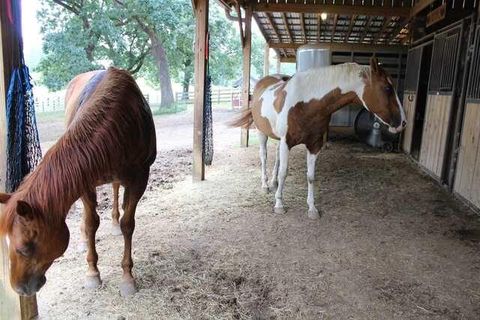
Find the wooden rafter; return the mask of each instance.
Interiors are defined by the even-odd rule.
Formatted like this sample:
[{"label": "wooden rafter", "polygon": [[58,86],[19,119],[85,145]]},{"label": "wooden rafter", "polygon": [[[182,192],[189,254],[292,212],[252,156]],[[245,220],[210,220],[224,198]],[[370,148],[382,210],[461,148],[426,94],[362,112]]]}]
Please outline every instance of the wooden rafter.
[{"label": "wooden rafter", "polygon": [[348,38],[349,39],[353,29],[354,24],[355,26],[355,21],[357,16],[356,15],[352,15],[350,21],[349,28],[345,37],[344,42],[348,42]]},{"label": "wooden rafter", "polygon": [[402,19],[396,23],[398,23],[398,24],[391,33],[388,39],[387,44],[388,44],[393,40],[396,38],[396,37],[401,31],[405,26],[406,25],[405,20],[402,20]]},{"label": "wooden rafter", "polygon": [[364,31],[363,31],[359,41],[360,44],[364,42],[363,41],[369,30],[369,26],[371,23],[372,17],[368,17],[365,25],[364,26]]},{"label": "wooden rafter", "polygon": [[242,47],[244,44],[245,40],[245,36],[243,28],[243,25],[241,17],[241,9],[239,3],[237,2],[235,6],[235,9],[237,14],[239,26],[239,30],[241,39]]},{"label": "wooden rafter", "polygon": [[385,17],[385,19],[384,21],[381,29],[377,34],[372,41],[372,43],[376,43],[377,41],[381,39],[382,36],[388,27],[392,19],[391,17]]},{"label": "wooden rafter", "polygon": [[269,25],[270,25],[276,37],[281,41],[281,38],[277,29],[271,18],[269,13],[265,13],[265,16]]},{"label": "wooden rafter", "polygon": [[317,28],[318,32],[317,37],[317,41],[320,42],[321,38],[321,29],[322,23],[321,14],[318,14],[317,19]]},{"label": "wooden rafter", "polygon": [[306,36],[305,24],[304,15],[303,13],[300,13],[300,18],[301,26],[303,41],[306,41],[307,37]]},{"label": "wooden rafter", "polygon": [[288,37],[291,43],[292,41],[293,43],[293,39],[290,31],[288,26],[288,22],[286,16],[286,14],[284,13],[282,13],[282,17],[286,32],[287,32]]},{"label": "wooden rafter", "polygon": [[333,23],[333,27],[331,36],[330,41],[333,42],[334,37],[336,30],[336,28],[338,20],[338,14],[335,14],[334,17]]},{"label": "wooden rafter", "polygon": [[[373,45],[369,44],[349,43],[342,43],[320,42],[325,45],[325,47],[329,48],[333,51],[362,52],[370,52],[373,50],[385,52],[390,52],[394,53],[405,52],[408,50],[408,46],[398,45]],[[287,49],[296,49],[307,43],[279,43],[269,42],[269,46],[270,48],[282,50]]]},{"label": "wooden rafter", "polygon": [[351,15],[353,14],[371,16],[392,16],[409,17],[411,8],[407,7],[372,6],[356,5],[350,5],[344,4],[340,5],[328,4],[307,4],[299,2],[297,3],[254,3],[252,4],[254,12],[281,12],[304,13],[324,13],[344,15]]}]

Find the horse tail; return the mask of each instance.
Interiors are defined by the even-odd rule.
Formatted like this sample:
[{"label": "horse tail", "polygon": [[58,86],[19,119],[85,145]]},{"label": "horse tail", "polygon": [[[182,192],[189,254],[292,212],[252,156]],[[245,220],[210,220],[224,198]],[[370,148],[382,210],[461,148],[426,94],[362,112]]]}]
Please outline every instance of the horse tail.
[{"label": "horse tail", "polygon": [[253,123],[253,118],[252,111],[251,107],[246,109],[242,110],[240,114],[238,116],[227,123],[229,127],[238,127],[249,128]]}]

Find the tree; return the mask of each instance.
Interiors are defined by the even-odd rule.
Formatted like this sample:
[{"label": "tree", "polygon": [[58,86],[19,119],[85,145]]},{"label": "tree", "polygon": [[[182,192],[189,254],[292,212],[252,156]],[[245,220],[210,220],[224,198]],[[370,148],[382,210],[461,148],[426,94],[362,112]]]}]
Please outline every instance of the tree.
[{"label": "tree", "polygon": [[[195,30],[195,21],[189,0],[43,0],[43,5],[39,17],[43,26],[42,31],[45,40],[44,49],[45,54],[37,69],[43,73],[43,83],[51,89],[58,89],[66,85],[76,74],[98,68],[102,65],[111,64],[128,70],[134,74],[147,78],[150,82],[160,87],[162,98],[162,106],[169,106],[173,101],[171,78],[183,84],[183,91],[187,91],[193,79],[194,59],[193,45]],[[224,13],[217,4],[212,3],[210,18],[211,49],[210,70],[214,83],[225,85],[242,75],[242,54],[239,34],[236,24],[227,20]],[[254,35],[252,45],[252,76],[260,75],[262,71],[263,41]]]}]

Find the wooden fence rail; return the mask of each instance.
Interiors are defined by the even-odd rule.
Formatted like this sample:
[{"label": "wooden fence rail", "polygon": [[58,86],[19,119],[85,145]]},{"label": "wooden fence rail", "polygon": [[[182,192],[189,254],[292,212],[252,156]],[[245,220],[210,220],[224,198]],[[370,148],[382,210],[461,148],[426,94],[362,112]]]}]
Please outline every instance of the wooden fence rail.
[{"label": "wooden fence rail", "polygon": [[[211,93],[211,99],[213,107],[216,103],[218,105],[221,103],[230,103],[232,108],[232,109],[241,107],[241,90],[221,89],[213,89]],[[194,92],[177,92],[175,95],[175,100],[179,103],[193,103],[194,97]]]}]

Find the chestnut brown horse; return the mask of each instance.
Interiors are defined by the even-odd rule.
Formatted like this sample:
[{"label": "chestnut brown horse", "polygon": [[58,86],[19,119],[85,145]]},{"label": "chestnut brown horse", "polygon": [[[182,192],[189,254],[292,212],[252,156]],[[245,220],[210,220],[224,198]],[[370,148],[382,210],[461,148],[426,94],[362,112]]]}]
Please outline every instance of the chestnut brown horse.
[{"label": "chestnut brown horse", "polygon": [[124,252],[122,262],[123,276],[119,291],[123,296],[135,293],[135,283],[132,274],[132,237],[135,225],[135,213],[137,205],[146,188],[150,167],[156,156],[156,137],[151,111],[135,81],[128,72],[110,67],[108,70],[83,74],[72,81],[67,94],[67,107],[75,106],[75,111],[63,136],[48,151],[39,165],[22,183],[14,194],[0,194],[0,202],[5,204],[0,220],[0,234],[8,235],[11,266],[10,279],[12,286],[20,295],[31,295],[38,291],[46,281],[45,273],[55,259],[61,256],[68,246],[69,232],[65,220],[70,207],[80,197],[85,205],[84,220],[88,244],[87,259],[88,264],[87,287],[97,287],[101,282],[97,265],[98,257],[95,247],[95,234],[99,225],[99,217],[96,211],[96,186],[112,182],[123,185],[125,189],[123,202],[124,214],[120,222],[120,226],[124,239]]},{"label": "chestnut brown horse", "polygon": [[266,147],[268,138],[280,140],[273,172],[271,185],[274,189],[278,181],[278,186],[275,196],[276,200],[274,211],[278,213],[284,213],[283,196],[283,191],[288,165],[288,156],[290,148],[303,143],[307,147],[308,216],[315,219],[321,215],[315,205],[313,184],[315,179],[315,165],[318,154],[323,145],[323,135],[327,132],[331,116],[337,110],[351,103],[362,105],[376,115],[379,120],[388,126],[390,131],[394,133],[399,132],[406,126],[404,111],[393,86],[391,78],[374,57],[368,66],[364,66],[354,63],[350,63],[314,69],[298,73],[291,77],[280,75],[268,76],[258,81],[254,89],[252,108],[245,110],[242,115],[231,123],[232,126],[248,127],[254,122],[257,129],[260,145],[260,154],[262,170],[262,187],[268,191],[266,167],[267,151]]}]

